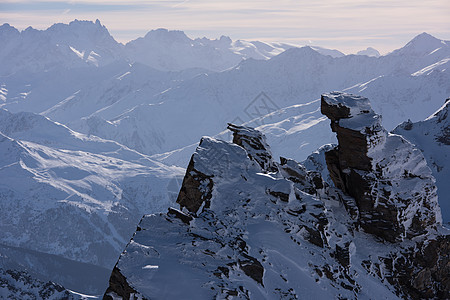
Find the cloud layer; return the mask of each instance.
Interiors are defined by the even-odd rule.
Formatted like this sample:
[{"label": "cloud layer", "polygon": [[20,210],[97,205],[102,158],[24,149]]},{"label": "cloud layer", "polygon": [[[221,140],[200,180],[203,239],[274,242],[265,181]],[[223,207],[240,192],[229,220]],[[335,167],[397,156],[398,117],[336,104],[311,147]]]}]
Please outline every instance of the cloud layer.
[{"label": "cloud layer", "polygon": [[450,39],[450,2],[446,0],[402,0],[398,1],[392,0],[371,1],[365,0],[354,1],[340,0],[295,1],[291,0],[258,0],[254,1],[244,0],[215,0],[155,1],[83,0],[63,1],[51,0],[41,1],[3,0],[0,4],[0,23],[8,23],[20,29],[30,26],[40,29],[44,29],[57,22],[68,22],[76,18],[90,20],[100,19],[118,41],[125,42],[143,35],[150,29],[163,28],[184,30],[190,37],[199,37],[206,36],[212,38],[228,35],[235,39],[260,40],[272,42],[287,42],[301,45],[310,43],[326,47],[335,48],[350,53],[372,45],[385,53],[403,45],[414,36],[424,31],[443,39]]}]

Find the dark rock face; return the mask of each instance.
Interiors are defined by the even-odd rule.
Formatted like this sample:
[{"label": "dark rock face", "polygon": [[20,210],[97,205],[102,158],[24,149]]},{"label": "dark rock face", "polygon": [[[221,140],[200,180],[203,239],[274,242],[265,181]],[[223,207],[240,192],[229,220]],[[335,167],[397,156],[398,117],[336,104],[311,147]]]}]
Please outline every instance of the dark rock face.
[{"label": "dark rock face", "polygon": [[[201,172],[196,166],[196,159],[197,155],[193,154],[187,169],[177,201],[181,208],[185,208],[191,213],[196,214],[202,206],[209,209],[211,196],[213,186],[213,175],[208,175]],[[261,168],[263,172],[274,172],[278,171],[276,164],[273,160],[270,148],[267,144],[265,136],[260,132],[251,128],[229,124],[228,127],[233,133],[233,143],[245,149],[249,158],[257,163]],[[229,163],[228,158],[218,153],[211,152],[212,161],[226,168]],[[286,201],[287,201],[286,195],[276,194]],[[201,147],[204,140],[202,139],[199,145]]]},{"label": "dark rock face", "polygon": [[399,296],[406,299],[450,299],[450,235],[438,236],[429,240],[420,241],[412,246],[406,247],[402,247],[398,250],[385,257],[379,257],[377,261],[367,261],[362,265],[368,270],[375,271],[378,277],[385,278],[388,282],[394,286]]},{"label": "dark rock face", "polygon": [[297,184],[300,189],[310,194],[317,194],[318,190],[323,189],[324,185],[323,180],[320,173],[316,171],[307,170],[305,167],[293,160],[282,157],[280,157],[280,163],[279,168],[284,177]]},{"label": "dark rock face", "polygon": [[109,282],[109,286],[104,295],[103,300],[112,300],[117,298],[117,295],[123,299],[131,299],[131,296],[138,295],[137,291],[130,287],[125,277],[121,273],[119,269],[116,264],[113,270]]},{"label": "dark rock face", "polygon": [[186,174],[183,180],[181,189],[177,199],[177,203],[179,203],[181,208],[186,208],[190,212],[196,214],[200,207],[204,204],[206,208],[209,207],[209,201],[211,198],[211,194],[213,186],[212,176],[206,175],[199,171],[195,167],[195,157],[193,156],[190,161],[187,170]]},{"label": "dark rock face", "polygon": [[[364,230],[390,242],[400,241],[407,237],[415,236],[423,234],[436,223],[440,221],[440,211],[437,204],[436,189],[433,178],[422,155],[407,142],[398,136],[389,135],[381,125],[381,117],[373,112],[367,98],[336,92],[322,95],[321,104],[321,110],[331,121],[331,128],[337,135],[339,145],[325,154],[328,169],[335,186],[355,198],[360,214],[359,223]],[[409,195],[402,190],[403,186],[408,186],[412,189]],[[417,169],[422,165],[421,171]]]},{"label": "dark rock face", "polygon": [[190,224],[188,223],[194,219],[190,216],[184,213],[177,209],[171,208],[170,209],[169,207],[167,215],[171,215],[179,219],[185,223],[188,224]]},{"label": "dark rock face", "polygon": [[450,299],[450,235],[445,236],[439,236],[435,239],[424,241],[419,243],[414,247],[407,248],[406,251],[398,253],[392,264],[391,277],[388,277],[389,282],[397,287],[407,295],[414,299]]},{"label": "dark rock face", "polygon": [[277,172],[278,170],[273,160],[270,148],[266,142],[265,136],[260,132],[252,128],[248,127],[240,126],[229,123],[227,128],[233,132],[233,143],[234,143],[242,147],[247,151],[249,158],[257,162],[260,166],[264,172]]},{"label": "dark rock face", "polygon": [[244,260],[240,260],[239,263],[240,268],[242,269],[245,274],[263,286],[263,282],[264,268],[258,260],[252,257],[245,254],[243,254],[245,258]]}]

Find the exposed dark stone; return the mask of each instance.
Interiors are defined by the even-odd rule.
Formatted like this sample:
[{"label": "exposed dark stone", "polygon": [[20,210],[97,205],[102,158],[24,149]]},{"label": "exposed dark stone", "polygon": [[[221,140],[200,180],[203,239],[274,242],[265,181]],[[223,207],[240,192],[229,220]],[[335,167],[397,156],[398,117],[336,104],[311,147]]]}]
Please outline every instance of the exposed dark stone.
[{"label": "exposed dark stone", "polygon": [[[113,293],[123,298],[121,299],[130,299],[131,295],[138,294],[136,290],[131,287],[128,283],[126,278],[122,275],[119,269],[116,264],[113,270],[110,277],[109,282],[109,286],[105,293],[103,297],[104,300],[111,300],[116,299],[108,294]],[[145,297],[141,299],[146,299]]]},{"label": "exposed dark stone", "polygon": [[339,120],[343,118],[349,118],[350,116],[350,108],[340,103],[338,103],[335,105],[329,104],[329,103],[325,101],[324,97],[322,95],[321,100],[321,112],[324,116],[325,115],[331,119],[332,123]]},{"label": "exposed dark stone", "polygon": [[192,213],[196,214],[200,207],[205,203],[205,208],[208,208],[210,204],[209,202],[212,196],[213,181],[211,176],[208,176],[199,171],[195,169],[194,156],[192,156],[182,183],[181,189],[176,202],[180,205],[181,208],[185,208]]},{"label": "exposed dark stone", "polygon": [[336,260],[344,267],[348,267],[350,264],[350,257],[349,250],[350,242],[346,242],[342,247],[338,245],[336,245],[335,256]]},{"label": "exposed dark stone", "polygon": [[306,172],[307,172],[305,168],[299,168],[301,167],[297,165],[299,164],[295,162],[296,166],[295,165],[296,169],[288,164],[289,162],[293,162],[295,161],[282,157],[280,157],[280,166],[287,176],[284,177],[286,177],[290,180],[297,183],[305,183],[307,179],[306,176]]},{"label": "exposed dark stone", "polygon": [[[40,299],[59,299],[63,300],[76,299],[64,287],[56,283],[50,281],[44,282],[32,276],[26,271],[22,271],[10,269],[4,269],[0,267],[0,299],[36,299],[36,295],[33,291],[33,288],[38,294]],[[10,281],[8,277],[14,280]]]},{"label": "exposed dark stone", "polygon": [[246,275],[250,277],[263,286],[264,286],[263,282],[264,268],[258,260],[248,255],[244,254],[241,254],[246,258],[242,260],[239,260],[239,265],[240,267]]},{"label": "exposed dark stone", "polygon": [[317,190],[324,188],[323,180],[320,173],[316,171],[310,171],[300,164],[293,160],[282,157],[280,157],[280,163],[279,168],[284,178],[296,183],[296,187],[305,192],[311,194],[317,194]]},{"label": "exposed dark stone", "polygon": [[450,145],[450,128],[449,124],[448,117],[450,106],[450,98],[448,98],[447,100],[446,98],[445,106],[434,115],[437,119],[437,123],[442,123],[445,125],[442,129],[442,134],[436,137],[436,140],[441,143],[445,145]]},{"label": "exposed dark stone", "polygon": [[316,191],[324,188],[324,184],[323,179],[320,173],[316,171],[309,171],[308,174],[311,179],[311,181],[313,184]]},{"label": "exposed dark stone", "polygon": [[184,222],[184,223],[189,224],[190,222],[193,218],[190,216],[184,213],[179,210],[169,207],[168,210],[168,215],[171,215],[179,219]]},{"label": "exposed dark stone", "polygon": [[[375,114],[371,108],[368,99],[362,97],[336,92],[328,94],[322,95],[321,104],[321,110],[331,121],[331,128],[337,134],[338,146],[326,152],[325,157],[330,176],[336,187],[354,198],[359,211],[358,218],[359,225],[367,232],[390,242],[400,241],[406,237],[418,236],[426,232],[427,227],[435,225],[436,220],[433,205],[437,205],[434,181],[431,177],[431,173],[422,178],[420,174],[409,174],[407,169],[403,170],[409,175],[405,178],[405,182],[411,178],[419,178],[424,182],[419,184],[423,194],[422,199],[410,197],[403,198],[401,190],[399,195],[391,192],[392,187],[391,178],[383,176],[383,170],[389,165],[390,160],[395,161],[395,154],[383,160],[380,167],[367,152],[385,144],[387,139],[399,147],[411,147],[407,150],[412,154],[414,149],[399,137],[390,137],[381,125],[381,117]],[[402,212],[413,205],[426,207],[426,217],[419,209],[414,216],[412,224],[405,227],[408,222],[400,217],[406,215]],[[411,154],[408,159],[424,160],[424,158],[410,158]],[[400,180],[396,176],[393,180]],[[397,186],[402,184],[397,182]]]},{"label": "exposed dark stone", "polygon": [[399,294],[412,299],[450,299],[450,235],[445,236],[437,236],[435,239],[423,241],[412,247],[402,250],[388,258],[382,258],[383,264],[387,270],[384,271],[389,282],[397,288]]},{"label": "exposed dark stone", "polygon": [[268,192],[267,193],[279,199],[284,202],[288,202],[289,200],[289,194],[283,193],[284,192],[275,191],[271,191],[270,189],[266,191]]},{"label": "exposed dark stone", "polygon": [[412,130],[414,124],[413,123],[409,118],[408,120],[399,125],[400,126],[405,130],[407,131]]},{"label": "exposed dark stone", "polygon": [[348,193],[346,186],[345,181],[343,177],[344,175],[341,170],[339,160],[338,148],[335,148],[325,152],[325,156],[326,162],[330,176],[334,183],[336,187],[347,193]]},{"label": "exposed dark stone", "polygon": [[228,122],[228,129],[233,132],[233,143],[234,143],[242,147],[247,151],[249,158],[253,160],[258,163],[261,168],[264,172],[277,172],[278,170],[273,160],[270,148],[266,142],[265,136],[259,131],[249,127],[235,125]]},{"label": "exposed dark stone", "polygon": [[302,227],[307,231],[307,236],[305,236],[306,240],[315,245],[322,248],[324,247],[324,242],[322,238],[321,232],[319,230],[306,226]]},{"label": "exposed dark stone", "polygon": [[335,132],[337,133],[337,137],[339,145],[338,149],[340,165],[342,170],[348,168],[352,168],[360,170],[371,170],[371,159],[367,155],[368,146],[367,144],[366,137],[361,132],[346,128],[335,125]]}]

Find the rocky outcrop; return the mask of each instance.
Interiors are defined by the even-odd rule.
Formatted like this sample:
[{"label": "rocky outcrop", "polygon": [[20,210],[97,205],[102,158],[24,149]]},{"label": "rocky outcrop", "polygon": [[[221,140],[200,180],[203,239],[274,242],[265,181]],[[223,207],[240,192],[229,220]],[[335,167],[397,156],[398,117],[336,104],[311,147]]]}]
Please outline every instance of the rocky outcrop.
[{"label": "rocky outcrop", "polygon": [[233,132],[233,143],[242,147],[247,151],[249,158],[257,162],[258,164],[264,172],[277,172],[278,170],[273,160],[270,148],[266,141],[266,137],[259,131],[249,127],[241,126],[236,125],[229,123],[227,128]]},{"label": "rocky outcrop", "polygon": [[[196,152],[192,157],[189,164],[176,202],[180,205],[181,209],[186,209],[191,213],[196,214],[200,208],[209,208],[212,190],[214,185],[213,180],[214,175],[208,171],[201,172],[198,166],[206,170],[204,163],[206,159],[210,161],[221,168],[227,168],[230,162],[230,154],[218,152],[215,148],[209,148],[203,144],[208,142],[209,140],[202,139]],[[245,149],[247,155],[250,159],[258,164],[263,172],[275,172],[279,170],[272,158],[270,148],[266,142],[265,136],[260,132],[252,128],[228,124],[228,128],[233,132],[233,143]],[[279,197],[284,197],[280,193]],[[201,150],[201,156],[198,154]]]},{"label": "rocky outcrop", "polygon": [[422,154],[408,142],[399,136],[390,134],[381,126],[381,117],[372,110],[368,99],[344,93],[336,92],[322,95],[321,104],[321,110],[331,121],[331,128],[337,135],[339,145],[325,153],[328,170],[335,185],[349,195],[355,198],[359,211],[359,224],[365,231],[390,242],[395,242],[423,234],[434,229],[441,220],[440,210],[437,201],[435,181]]},{"label": "rocky outcrop", "polygon": [[392,256],[391,263],[385,265],[389,271],[387,278],[402,294],[413,299],[450,299],[450,234],[419,242],[413,247],[409,247]]},{"label": "rocky outcrop", "polygon": [[[187,169],[186,174],[183,180],[181,188],[176,202],[179,204],[182,209],[185,208],[190,212],[196,214],[202,205],[208,209],[213,186],[212,176],[208,176],[195,168],[195,163],[196,155],[194,154],[191,159]],[[203,138],[199,145],[202,146]]]},{"label": "rocky outcrop", "polygon": [[[321,258],[321,250],[328,254],[328,264],[332,264],[338,259],[331,255],[339,237],[328,231],[329,221],[325,205],[314,196],[322,191],[324,186],[319,172],[306,170],[303,166],[292,160],[283,158],[280,165],[273,161],[263,135],[254,129],[229,125],[233,129],[236,143],[229,143],[204,136],[191,159],[177,201],[181,209],[170,208],[167,214],[145,216],[141,221],[135,234],[120,258],[111,276],[110,285],[106,295],[129,298],[134,294],[144,298],[226,298],[231,296],[244,299],[264,297],[265,293],[276,294],[280,297],[299,297],[295,289],[300,289],[304,282],[297,279],[310,274],[308,269],[299,269],[296,264],[307,266],[308,262],[317,260],[315,267],[328,270]],[[342,267],[331,271],[330,279],[339,287],[346,286],[344,294],[352,295],[352,281],[341,275],[349,272]],[[309,249],[305,257],[296,259],[291,254],[297,255],[302,247]],[[333,236],[333,250],[329,245],[329,236]],[[286,268],[294,268],[293,273],[286,273]],[[338,257],[342,262],[346,259],[344,254]],[[299,260],[293,265],[290,259]]]},{"label": "rocky outcrop", "polygon": [[436,139],[438,142],[448,146],[450,146],[450,128],[449,124],[450,120],[448,117],[449,112],[450,108],[450,98],[447,98],[445,104],[442,109],[441,109],[434,115],[437,119],[436,122],[441,124],[444,125],[442,129],[442,133],[437,136]]},{"label": "rocky outcrop", "polygon": [[25,271],[20,271],[0,268],[0,299],[62,299],[67,300],[78,299],[62,286],[56,283],[50,281],[46,282],[43,282],[33,277]]},{"label": "rocky outcrop", "polygon": [[[113,300],[119,297],[123,299],[130,299],[138,294],[135,289],[131,288],[125,277],[121,273],[119,269],[116,264],[113,270],[109,282],[109,286],[104,295],[103,300]],[[140,299],[145,299],[144,297]]]},{"label": "rocky outcrop", "polygon": [[281,173],[284,177],[297,184],[297,187],[306,192],[310,194],[317,194],[318,190],[323,189],[324,187],[324,183],[320,173],[316,171],[308,170],[305,167],[294,160],[282,157],[280,157],[280,161],[279,168]]},{"label": "rocky outcrop", "polygon": [[380,125],[380,117],[373,112],[367,99],[338,93],[323,96],[323,110],[332,120],[332,128],[338,134],[339,146],[324,146],[302,165],[288,158],[282,158],[280,163],[274,162],[263,135],[252,128],[229,125],[234,134],[233,144],[204,136],[191,159],[177,201],[181,209],[170,208],[168,213],[144,216],[135,234],[120,257],[112,275],[107,295],[128,299],[135,296],[150,299],[232,299],[297,299],[301,298],[336,299],[369,299],[375,294],[383,299],[412,298],[446,298],[448,293],[448,236],[439,235],[439,211],[437,206],[434,182],[420,152],[414,149],[410,143],[398,136],[388,134]]},{"label": "rocky outcrop", "polygon": [[399,296],[405,299],[450,299],[450,235],[447,234],[420,241],[411,245],[405,245],[390,253],[370,260],[363,261],[362,265],[367,271],[392,284]]}]

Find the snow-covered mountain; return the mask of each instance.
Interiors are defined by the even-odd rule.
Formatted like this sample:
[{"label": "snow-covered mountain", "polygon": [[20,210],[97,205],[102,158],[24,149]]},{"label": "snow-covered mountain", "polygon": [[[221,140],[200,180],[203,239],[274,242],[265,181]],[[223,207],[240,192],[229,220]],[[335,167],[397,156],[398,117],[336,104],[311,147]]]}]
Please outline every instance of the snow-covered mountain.
[{"label": "snow-covered mountain", "polygon": [[[144,214],[162,211],[172,204],[181,184],[180,179],[199,140],[204,134],[230,141],[232,134],[223,127],[228,122],[255,127],[266,135],[274,157],[283,156],[301,161],[322,145],[337,142],[336,137],[329,129],[329,120],[320,113],[320,100],[316,97],[326,91],[343,90],[369,97],[375,110],[383,114],[383,124],[389,130],[408,118],[413,122],[422,121],[436,110],[450,94],[450,43],[422,33],[402,48],[380,57],[365,52],[360,55],[345,55],[337,50],[326,49],[315,46],[298,48],[292,45],[254,41],[233,41],[225,36],[215,40],[189,38],[182,31],[152,30],[144,37],[124,45],[117,43],[100,22],[74,21],[69,24],[57,24],[44,31],[29,28],[21,32],[6,24],[0,27],[2,46],[0,50],[0,216],[0,255],[9,256],[12,268],[28,272],[41,281],[53,280],[71,289],[89,291],[89,281],[102,288],[87,276],[76,285],[70,286],[72,275],[51,262],[61,260],[60,265],[98,275],[111,267],[130,236],[138,219]],[[436,174],[439,196],[448,176],[441,177]],[[26,263],[13,264],[22,257],[27,257]],[[426,149],[415,142],[429,160]]]},{"label": "snow-covered mountain", "polygon": [[261,42],[233,41],[228,37],[223,36],[216,40],[212,40],[205,38],[192,39],[186,36],[184,32],[180,31],[170,31],[166,29],[159,29],[148,32],[144,37],[131,41],[125,45],[125,52],[127,57],[132,61],[139,62],[158,69],[163,70],[177,71],[192,68],[202,68],[215,71],[222,71],[234,66],[241,62],[241,60],[250,58],[257,59],[267,59],[276,55],[293,46],[285,44],[270,44]]},{"label": "snow-covered mountain", "polygon": [[30,27],[21,32],[8,24],[3,24],[0,28],[0,36],[2,40],[2,47],[0,50],[0,60],[2,67],[0,73],[1,77],[21,72],[31,72],[46,71],[63,66],[67,68],[81,67],[87,65],[92,65],[96,66],[105,65],[117,59],[120,55],[121,46],[113,39],[104,26],[102,26],[98,20],[94,23],[87,21],[80,21],[76,20],[68,24],[56,24],[44,31],[34,29]]},{"label": "snow-covered mountain", "polygon": [[[295,46],[286,44],[276,43],[271,44],[257,41],[249,42],[241,40],[233,41],[228,37],[223,36],[219,39],[211,40],[206,38],[196,39],[190,39],[181,31],[169,31],[165,29],[151,30],[145,37],[136,39],[124,45],[115,41],[106,28],[97,19],[95,22],[74,20],[68,24],[57,23],[45,30],[37,30],[29,27],[21,32],[9,24],[0,25],[0,37],[3,43],[0,52],[0,61],[2,65],[1,76],[11,75],[21,71],[30,72],[49,71],[56,67],[73,68],[87,66],[103,66],[119,59],[125,59],[132,63],[139,62],[164,71],[178,71],[190,68],[204,68],[209,70],[220,71],[233,67],[243,59],[251,58],[258,59],[267,59]],[[317,51],[328,51],[335,54],[339,51],[321,48]]]},{"label": "snow-covered mountain", "polygon": [[358,50],[357,55],[364,55],[368,56],[379,57],[380,55],[379,51],[371,47],[369,47],[364,50],[359,51]]},{"label": "snow-covered mountain", "polygon": [[[20,247],[45,253],[58,255],[72,260],[110,268],[134,228],[137,221],[143,213],[159,211],[171,203],[168,187],[170,180],[182,174],[182,168],[168,167],[137,152],[114,142],[86,136],[75,132],[60,124],[55,123],[42,116],[31,113],[21,113],[13,114],[3,110],[0,113],[0,176],[2,180],[0,184],[0,243],[9,246]],[[55,280],[62,282],[58,277],[67,277],[64,273],[64,269],[59,269],[60,274],[53,274]]]},{"label": "snow-covered mountain", "polygon": [[44,253],[20,247],[13,247],[4,245],[0,245],[0,268],[7,270],[13,270],[19,272],[25,272],[34,279],[45,282],[52,281],[60,284],[73,291],[81,291],[86,294],[93,295],[99,295],[103,293],[107,286],[108,278],[111,272],[110,268],[102,267],[95,265],[67,259],[61,256]]},{"label": "snow-covered mountain", "polygon": [[[424,49],[423,43],[429,43],[430,37],[422,34],[408,44],[406,49],[378,58],[353,55],[335,58],[320,54],[308,47],[290,49],[267,61],[246,60],[234,68],[223,72],[200,75],[182,82],[176,87],[144,100],[138,105],[113,117],[102,115],[108,112],[108,108],[90,116],[78,123],[68,124],[77,130],[117,141],[146,154],[168,152],[194,144],[204,133],[213,136],[222,131],[224,123],[232,121],[239,123],[245,123],[268,114],[279,122],[283,120],[279,116],[299,104],[303,104],[310,109],[305,117],[315,113],[314,122],[319,123],[325,119],[318,115],[318,101],[315,105],[306,105],[316,98],[322,91],[337,90],[345,90],[370,97],[374,107],[385,115],[383,123],[390,130],[407,118],[417,121],[425,119],[437,108],[450,91],[448,61],[450,57],[450,48],[442,41],[435,39],[442,49],[426,55],[417,57],[417,53],[412,50],[409,56],[407,49]],[[282,134],[283,126],[290,126],[287,119],[279,129],[277,137],[289,139],[289,134]],[[314,148],[304,148],[305,152],[299,153],[297,159],[304,159]],[[295,146],[296,150],[309,141],[298,140]],[[269,118],[264,118],[264,124],[273,124],[272,129],[276,126]],[[248,125],[256,127],[263,123],[256,122]],[[174,124],[182,124],[175,131]],[[328,132],[323,131],[323,135],[330,136]],[[293,126],[305,120],[298,120]],[[186,164],[189,155],[183,160]],[[403,51],[404,55],[396,54]],[[170,111],[169,115],[164,113]]]},{"label": "snow-covered mountain", "polygon": [[76,297],[62,286],[53,282],[43,282],[32,277],[26,272],[0,268],[0,298],[5,299],[17,300],[24,299],[43,299],[47,300],[70,299],[81,299],[80,297]]},{"label": "snow-covered mountain", "polygon": [[396,127],[393,132],[403,136],[418,147],[424,154],[436,180],[438,188],[438,194],[440,201],[444,223],[450,224],[450,188],[449,184],[450,172],[449,164],[450,158],[450,120],[449,116],[450,104],[450,99],[447,99],[445,104],[425,121],[413,122],[409,120]]},{"label": "snow-covered mountain", "polygon": [[[283,159],[278,163],[274,160],[264,135],[254,129],[230,124],[228,128],[233,132],[233,143],[206,137],[202,138],[189,163],[177,201],[179,209],[171,208],[165,213],[144,216],[127,247],[120,257],[111,275],[109,287],[105,294],[105,299],[177,299],[181,298],[204,299],[209,298],[228,299],[397,299],[446,298],[450,291],[448,280],[450,233],[442,227],[434,180],[421,152],[400,136],[387,133],[381,125],[381,119],[371,108],[367,99],[342,93],[322,95],[321,110],[331,120],[332,128],[338,135],[339,147],[326,146],[320,155],[337,189],[325,181],[317,170],[308,169],[293,160]],[[315,161],[317,168],[321,163],[311,157],[310,162]]]}]

